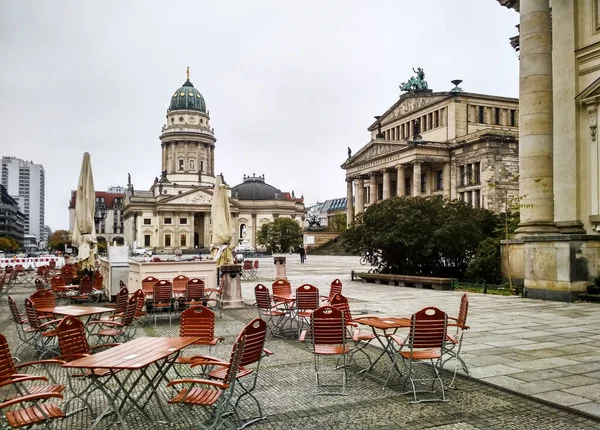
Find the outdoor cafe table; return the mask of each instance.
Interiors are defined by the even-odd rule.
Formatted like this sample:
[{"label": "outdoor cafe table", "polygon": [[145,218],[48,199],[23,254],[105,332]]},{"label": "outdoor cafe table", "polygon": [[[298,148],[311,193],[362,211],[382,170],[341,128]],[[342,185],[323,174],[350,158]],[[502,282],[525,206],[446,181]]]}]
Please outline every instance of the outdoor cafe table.
[{"label": "outdoor cafe table", "polygon": [[297,323],[297,319],[296,310],[294,304],[296,299],[294,294],[280,294],[273,294],[273,299],[275,303],[279,305],[283,305],[283,309],[279,309],[285,313],[285,315],[281,325],[280,334],[281,332],[282,336],[286,325],[289,321],[290,329],[291,333],[297,333],[297,329],[295,332],[293,325],[296,320]]},{"label": "outdoor cafe table", "polygon": [[[103,394],[111,406],[97,417],[91,428],[95,427],[103,417],[113,411],[116,415],[120,424],[125,428],[125,422],[122,415],[122,411],[126,404],[130,404],[138,410],[148,421],[148,425],[154,421],[144,409],[154,395],[161,413],[168,423],[169,419],[158,395],[158,390],[163,381],[167,380],[167,373],[181,350],[199,340],[197,337],[142,337],[98,353],[66,363],[62,367],[85,369],[97,387]],[[132,392],[136,386],[143,387],[140,393],[136,395]],[[112,387],[107,381],[114,380],[118,388]],[[156,369],[154,373],[148,371],[153,363]],[[106,371],[110,371],[110,377],[105,379]],[[130,379],[137,374],[131,384]],[[148,383],[140,384],[143,379]],[[173,359],[167,359],[174,354]],[[123,372],[125,376],[119,377]],[[147,393],[147,399],[143,399]]]},{"label": "outdoor cafe table", "polygon": [[70,305],[65,306],[47,307],[36,308],[36,311],[47,314],[53,314],[59,316],[70,316],[77,317],[81,319],[85,318],[84,325],[88,334],[90,334],[89,323],[92,317],[98,315],[115,312],[115,308],[101,307],[82,306]]},{"label": "outdoor cafe table", "polygon": [[[411,318],[383,317],[368,316],[366,317],[359,317],[354,319],[355,322],[364,325],[368,326],[372,329],[373,333],[383,349],[379,356],[373,361],[369,367],[360,371],[359,373],[364,373],[363,380],[384,355],[388,355],[392,363],[394,363],[394,350],[391,339],[388,335],[395,334],[399,328],[410,328],[411,324]],[[400,373],[399,369],[396,366],[396,370]]]}]

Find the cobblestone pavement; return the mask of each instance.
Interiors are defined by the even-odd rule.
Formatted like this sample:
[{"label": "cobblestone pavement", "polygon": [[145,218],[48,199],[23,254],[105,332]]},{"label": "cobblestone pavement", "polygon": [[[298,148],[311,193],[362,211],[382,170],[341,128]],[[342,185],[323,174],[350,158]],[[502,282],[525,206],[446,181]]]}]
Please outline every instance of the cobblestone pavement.
[{"label": "cobblestone pavement", "polygon": [[[262,360],[259,380],[256,392],[262,406],[266,419],[250,427],[257,429],[437,429],[441,430],[512,429],[600,429],[600,421],[589,415],[530,397],[507,391],[471,378],[459,377],[456,383],[456,389],[447,391],[448,403],[410,404],[411,397],[401,393],[400,378],[395,377],[391,386],[383,390],[381,381],[370,376],[363,380],[356,371],[366,366],[367,360],[358,354],[349,374],[348,396],[316,395],[315,388],[313,358],[308,346],[291,338],[282,339],[269,336],[266,346],[275,354]],[[224,311],[222,319],[217,319],[216,334],[226,338],[213,355],[228,359],[232,341],[243,326],[257,315],[254,307],[248,305],[243,309]],[[187,429],[206,418],[200,412],[200,408],[189,409],[165,405],[172,421],[170,428]],[[178,334],[177,319],[169,327],[168,318],[160,319],[157,325],[147,323],[137,330],[136,336],[173,336]],[[52,425],[58,429],[82,429],[90,427],[92,419],[90,412],[85,410]],[[13,350],[19,344],[5,301],[0,314],[0,331],[7,336]],[[126,411],[126,429],[148,429],[148,423],[134,411]],[[159,428],[167,428],[154,399],[147,409]],[[105,408],[105,399],[95,392],[92,396],[92,408],[97,414]],[[33,291],[32,287],[19,286],[13,295],[19,304]],[[371,312],[368,301],[354,298],[351,305],[358,311]],[[248,418],[257,415],[253,405],[249,402],[241,405],[242,418]],[[385,377],[389,369],[389,361],[382,360],[372,375]],[[244,283],[245,301],[252,303],[251,297],[247,292],[256,282]],[[66,382],[67,373],[58,367],[53,375]],[[165,386],[161,393],[163,405],[172,394]],[[337,381],[340,373],[330,370],[326,377]],[[30,350],[20,357],[25,360],[34,358]],[[380,352],[372,348],[369,353],[374,356]],[[299,276],[291,269],[290,278]],[[331,272],[319,276],[332,278]],[[199,349],[190,353],[201,353],[207,351]],[[69,410],[76,408],[79,404],[71,404]],[[263,273],[264,280],[268,280],[268,273]],[[303,274],[308,269],[301,268]]]}]

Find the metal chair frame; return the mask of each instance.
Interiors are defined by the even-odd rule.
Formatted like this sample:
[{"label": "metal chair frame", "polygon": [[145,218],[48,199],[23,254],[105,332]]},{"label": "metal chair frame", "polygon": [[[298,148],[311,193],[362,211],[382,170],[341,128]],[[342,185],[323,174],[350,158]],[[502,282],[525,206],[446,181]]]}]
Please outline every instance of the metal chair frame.
[{"label": "metal chair frame", "polygon": [[[269,289],[262,284],[257,284],[254,290],[256,302],[259,318],[264,319],[269,329],[272,336],[281,335],[285,318],[287,315],[285,311],[278,309],[278,305],[274,303],[270,295]],[[275,332],[277,329],[277,334]]]},{"label": "metal chair frame", "polygon": [[463,359],[459,356],[462,348],[462,343],[464,332],[470,328],[466,323],[468,312],[468,294],[464,293],[461,298],[461,300],[458,314],[456,318],[448,316],[449,323],[446,325],[453,329],[454,333],[447,333],[443,353],[448,357],[443,360],[442,367],[451,359],[455,359],[455,365],[452,379],[447,386],[449,388],[455,388],[454,384],[458,370],[460,364],[467,375],[470,374],[467,366]]},{"label": "metal chair frame", "polygon": [[162,310],[167,309],[167,313],[169,318],[169,325],[171,325],[172,309],[174,305],[173,300],[173,287],[171,282],[166,280],[160,280],[154,284],[153,291],[153,295],[151,300],[152,308],[152,313],[154,314],[155,326],[156,324],[158,309]]}]

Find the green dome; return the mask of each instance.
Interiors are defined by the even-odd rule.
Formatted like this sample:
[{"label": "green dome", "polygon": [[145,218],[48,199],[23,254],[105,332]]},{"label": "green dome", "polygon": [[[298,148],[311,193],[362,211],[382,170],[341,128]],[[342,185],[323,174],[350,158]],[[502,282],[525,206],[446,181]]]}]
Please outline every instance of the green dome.
[{"label": "green dome", "polygon": [[192,84],[189,79],[172,95],[170,105],[168,110],[179,110],[183,109],[188,110],[197,110],[206,113],[206,104],[204,99],[200,92],[194,88],[193,84]]}]

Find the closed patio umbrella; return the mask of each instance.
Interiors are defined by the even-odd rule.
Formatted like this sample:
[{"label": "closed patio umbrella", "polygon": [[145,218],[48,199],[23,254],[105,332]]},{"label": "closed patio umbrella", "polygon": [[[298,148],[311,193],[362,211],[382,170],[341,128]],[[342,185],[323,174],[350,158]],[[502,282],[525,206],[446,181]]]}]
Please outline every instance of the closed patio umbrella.
[{"label": "closed patio umbrella", "polygon": [[88,152],[84,153],[76,194],[75,203],[75,215],[72,239],[72,245],[78,247],[78,255],[77,259],[83,268],[95,268],[96,236],[94,215],[95,211],[95,193],[91,165],[90,156]]},{"label": "closed patio umbrella", "polygon": [[211,258],[217,261],[217,266],[228,264],[233,264],[233,257],[230,245],[234,230],[231,221],[229,200],[227,192],[227,186],[223,184],[221,176],[217,175],[215,182],[211,211],[212,225],[211,248]]}]

